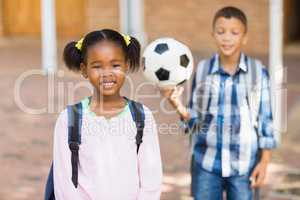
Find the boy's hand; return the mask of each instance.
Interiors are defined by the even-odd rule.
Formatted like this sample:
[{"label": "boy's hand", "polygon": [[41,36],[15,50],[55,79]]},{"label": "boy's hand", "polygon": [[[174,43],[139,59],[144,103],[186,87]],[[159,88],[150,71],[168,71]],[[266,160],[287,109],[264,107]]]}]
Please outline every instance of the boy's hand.
[{"label": "boy's hand", "polygon": [[250,178],[251,182],[251,187],[253,188],[257,187],[261,187],[264,183],[265,178],[267,170],[268,163],[263,162],[259,162],[256,166]]},{"label": "boy's hand", "polygon": [[182,103],[180,99],[180,97],[182,94],[184,90],[184,88],[182,87],[178,87],[174,86],[176,87],[170,87],[160,88],[160,93],[161,91],[162,96],[166,97],[170,103],[174,108],[183,120],[189,120],[190,117],[188,112],[186,108]]},{"label": "boy's hand", "polygon": [[271,159],[271,152],[272,151],[264,149],[266,150],[262,150],[262,153],[260,161],[256,166],[254,169],[250,178],[251,182],[251,187],[253,188],[257,187],[261,187],[264,183],[267,171],[267,168],[269,163]]},{"label": "boy's hand", "polygon": [[176,87],[168,87],[160,88],[160,93],[161,91],[162,96],[166,97],[172,106],[176,109],[178,108],[178,106],[182,105],[181,100],[180,102],[180,97],[182,94],[184,90],[184,88],[182,87],[178,87],[174,86]]}]

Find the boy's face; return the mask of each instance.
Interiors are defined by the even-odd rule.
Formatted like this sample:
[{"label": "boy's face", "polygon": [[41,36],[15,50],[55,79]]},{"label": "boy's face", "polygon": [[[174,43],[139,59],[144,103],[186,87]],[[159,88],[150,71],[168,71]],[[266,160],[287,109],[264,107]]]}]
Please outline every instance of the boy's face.
[{"label": "boy's face", "polygon": [[222,54],[225,56],[231,56],[237,53],[240,53],[242,46],[246,44],[247,42],[247,37],[246,28],[244,24],[238,19],[233,17],[229,18],[221,17],[217,19],[213,28],[213,32],[212,34],[214,38],[220,54]]}]

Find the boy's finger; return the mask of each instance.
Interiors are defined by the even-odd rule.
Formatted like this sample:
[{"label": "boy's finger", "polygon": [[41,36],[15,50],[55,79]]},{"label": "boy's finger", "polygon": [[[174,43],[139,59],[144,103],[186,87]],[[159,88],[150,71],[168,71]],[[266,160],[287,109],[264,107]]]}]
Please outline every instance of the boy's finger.
[{"label": "boy's finger", "polygon": [[183,87],[179,87],[178,90],[179,97],[182,93],[183,93],[184,89]]},{"label": "boy's finger", "polygon": [[252,180],[251,183],[251,187],[254,188],[262,186],[264,182],[265,177],[263,173],[258,173],[256,177],[252,179],[250,180]]},{"label": "boy's finger", "polygon": [[256,187],[257,178],[258,174],[258,170],[256,168],[252,173],[250,179],[251,183],[251,187]]},{"label": "boy's finger", "polygon": [[165,97],[170,97],[176,88],[168,87],[160,87],[162,88],[158,88],[160,89],[160,93]]},{"label": "boy's finger", "polygon": [[262,186],[264,182],[265,176],[265,174],[263,173],[259,173],[257,178],[256,181],[257,186]]},{"label": "boy's finger", "polygon": [[255,178],[251,177],[250,178],[250,184],[252,188],[254,188],[256,184],[255,183]]},{"label": "boy's finger", "polygon": [[176,89],[174,89],[171,93],[170,98],[176,98],[178,96],[177,93]]},{"label": "boy's finger", "polygon": [[258,169],[256,168],[255,168],[252,173],[250,177],[250,179],[255,179],[255,177],[256,177],[258,173]]},{"label": "boy's finger", "polygon": [[174,97],[180,96],[181,91],[180,93],[181,89],[181,87],[175,87],[173,90],[172,94],[170,95],[172,96],[176,96]]},{"label": "boy's finger", "polygon": [[176,87],[174,90],[173,94],[176,96],[180,96],[181,95],[183,91],[183,87]]}]

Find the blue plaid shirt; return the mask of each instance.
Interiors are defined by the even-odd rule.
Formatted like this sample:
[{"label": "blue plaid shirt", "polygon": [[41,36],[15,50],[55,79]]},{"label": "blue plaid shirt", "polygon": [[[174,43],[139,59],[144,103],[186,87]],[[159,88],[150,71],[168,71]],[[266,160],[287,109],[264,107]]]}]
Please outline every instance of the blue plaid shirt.
[{"label": "blue plaid shirt", "polygon": [[[256,82],[257,89],[260,90],[257,111],[257,121],[254,122],[251,117],[253,111],[250,109],[247,91],[246,87],[253,87],[244,81],[250,65],[250,58],[242,53],[240,57],[240,61],[237,67],[237,71],[234,75],[230,75],[224,71],[220,64],[218,54],[214,55],[210,60],[208,73],[204,80],[200,80],[202,71],[204,67],[204,61],[199,63],[193,80],[191,98],[188,108],[191,118],[187,124],[192,133],[193,152],[194,160],[204,169],[222,176],[226,177],[245,174],[251,170],[256,161],[259,149],[270,149],[275,148],[276,144],[273,134],[273,120],[271,108],[269,78],[268,71],[260,62],[256,61],[258,71],[260,74],[259,78]],[[205,105],[204,108],[198,105]]]}]

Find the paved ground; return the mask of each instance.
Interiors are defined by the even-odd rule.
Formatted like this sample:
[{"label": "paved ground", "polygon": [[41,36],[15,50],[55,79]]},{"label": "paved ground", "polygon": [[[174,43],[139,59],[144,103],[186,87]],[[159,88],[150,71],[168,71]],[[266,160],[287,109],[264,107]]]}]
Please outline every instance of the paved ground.
[{"label": "paved ground", "polygon": [[[0,100],[0,123],[2,127],[0,131],[0,200],[34,200],[42,199],[44,185],[52,155],[52,135],[54,123],[59,112],[68,102],[67,98],[59,98],[62,93],[66,97],[70,83],[77,83],[81,81],[80,77],[66,71],[64,75],[60,74],[54,78],[53,84],[44,76],[38,74],[29,76],[21,84],[17,84],[21,76],[33,69],[40,69],[40,61],[39,42],[33,40],[29,42],[24,40],[12,41],[0,41],[0,62],[1,66],[0,77],[0,89],[2,96]],[[285,85],[288,89],[288,131],[283,136],[283,145],[275,152],[274,159],[270,167],[266,186],[263,190],[263,199],[274,200],[289,200],[300,199],[300,148],[298,144],[300,141],[299,126],[300,114],[300,82],[299,78],[300,72],[298,65],[300,60],[299,49],[291,51],[285,57],[285,63],[288,68],[288,81]],[[160,129],[160,139],[162,156],[164,167],[164,183],[162,199],[167,200],[180,200],[189,199],[189,163],[188,138],[177,131],[169,131],[165,130],[165,124],[171,124],[178,119],[175,114],[167,114],[160,109],[155,116]],[[138,95],[152,94],[158,97],[151,99],[146,97],[138,98],[152,109],[160,108],[161,100],[157,92],[151,85],[131,89],[128,81],[122,93],[127,95],[135,91]],[[40,114],[30,114],[25,112],[19,102],[24,102],[24,106],[36,109],[46,108],[47,112]],[[88,94],[88,90],[81,87],[75,93],[75,101]],[[53,95],[54,107],[46,107],[52,100],[47,98],[50,91],[48,85],[54,85]],[[131,77],[138,86],[143,80],[141,74],[136,74]],[[266,61],[265,55],[258,55],[262,60]],[[19,93],[17,85],[21,85]],[[166,105],[166,109],[171,108]]]}]

